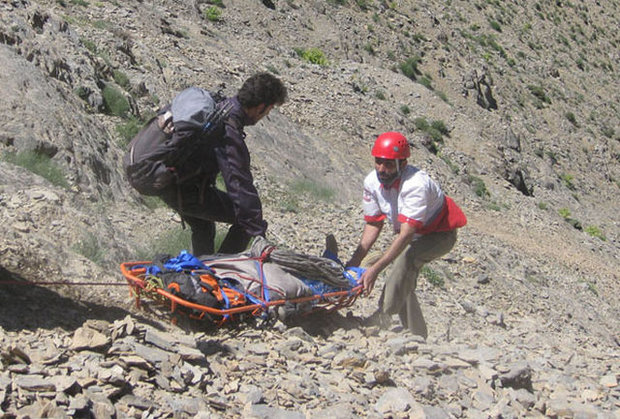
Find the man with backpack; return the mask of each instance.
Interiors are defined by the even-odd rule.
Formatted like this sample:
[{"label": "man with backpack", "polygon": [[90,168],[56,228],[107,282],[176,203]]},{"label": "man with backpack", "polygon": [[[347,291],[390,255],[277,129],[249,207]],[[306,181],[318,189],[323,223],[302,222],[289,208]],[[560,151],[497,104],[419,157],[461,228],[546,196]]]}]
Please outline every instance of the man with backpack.
[{"label": "man with backpack", "polygon": [[[196,255],[214,254],[215,222],[232,224],[217,253],[238,253],[245,249],[252,237],[265,235],[267,223],[263,218],[261,202],[254,184],[250,166],[250,156],[245,140],[244,127],[256,124],[276,106],[283,104],[287,98],[287,89],[281,81],[269,73],[259,73],[247,78],[235,96],[218,100],[207,91],[194,87],[182,91],[131,141],[129,151],[125,157],[124,164],[129,182],[141,193],[158,196],[169,206],[179,213],[183,221],[190,226],[192,233],[192,252]],[[216,177],[221,173],[227,191],[218,190],[215,185]]]},{"label": "man with backpack", "polygon": [[398,313],[403,326],[415,334],[427,338],[427,328],[415,292],[419,272],[423,265],[449,252],[455,244],[457,236],[456,229],[466,224],[466,217],[460,209],[424,171],[407,164],[407,159],[410,155],[410,148],[407,139],[399,132],[386,132],[377,137],[371,152],[375,159],[375,169],[364,179],[363,208],[365,225],[359,245],[345,266],[359,266],[379,236],[386,218],[392,225],[396,236],[387,250],[365,270],[360,279],[367,295],[371,292],[379,273],[394,261],[391,273],[386,281],[377,311],[373,316],[380,317]]}]

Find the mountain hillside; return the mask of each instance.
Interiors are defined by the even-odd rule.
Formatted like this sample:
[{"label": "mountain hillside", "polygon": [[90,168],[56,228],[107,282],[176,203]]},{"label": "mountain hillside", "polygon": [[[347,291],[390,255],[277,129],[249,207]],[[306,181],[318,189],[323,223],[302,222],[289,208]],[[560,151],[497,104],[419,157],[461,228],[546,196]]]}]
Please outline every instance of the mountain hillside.
[{"label": "mountain hillside", "polygon": [[[192,417],[196,415],[230,417],[617,417],[620,413],[619,195],[620,179],[620,3],[616,1],[539,1],[231,0],[170,1],[10,0],[0,4],[0,211],[0,413],[7,417]],[[125,181],[121,164],[127,143],[142,125],[182,88],[194,85],[233,95],[249,74],[270,71],[286,83],[290,99],[247,133],[253,168],[273,243],[315,256],[323,251],[326,233],[336,235],[343,260],[353,252],[362,231],[361,184],[373,166],[369,150],[378,133],[397,129],[413,144],[411,163],[427,171],[464,210],[469,219],[452,253],[428,266],[417,292],[430,329],[427,342],[401,330],[396,318],[384,329],[363,320],[375,310],[379,292],[357,300],[350,309],[313,320],[258,329],[248,325],[219,330],[170,324],[168,315],[150,304],[142,311],[133,304],[118,268],[122,261],[148,259],[160,252],[174,253],[189,246],[188,231],[183,230],[178,216],[154,199],[139,196]],[[384,231],[380,246],[387,246],[391,237]]]}]

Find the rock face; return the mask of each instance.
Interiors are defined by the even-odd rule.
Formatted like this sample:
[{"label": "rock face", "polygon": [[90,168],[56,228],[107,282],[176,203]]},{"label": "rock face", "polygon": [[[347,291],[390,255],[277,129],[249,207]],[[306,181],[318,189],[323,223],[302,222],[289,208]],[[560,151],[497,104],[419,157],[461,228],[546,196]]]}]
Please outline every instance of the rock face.
[{"label": "rock face", "polygon": [[[618,263],[619,96],[618,5],[614,2],[526,2],[412,1],[226,0],[222,2],[14,0],[0,3],[0,274],[0,416],[13,417],[572,417],[617,417],[620,413]],[[290,100],[247,133],[256,185],[262,197],[270,240],[304,253],[321,254],[328,232],[335,235],[343,260],[355,249],[363,224],[359,201],[362,179],[373,167],[368,151],[377,133],[401,130],[414,146],[410,163],[425,169],[465,211],[469,219],[453,252],[427,266],[417,293],[430,329],[427,342],[403,331],[395,317],[377,326],[364,319],[376,309],[379,290],[341,313],[266,325],[247,323],[219,330],[193,323],[170,325],[170,314],[152,302],[137,310],[118,271],[119,262],[149,258],[162,251],[178,251],[189,245],[174,213],[129,189],[120,167],[127,140],[154,111],[185,86],[196,85],[233,94],[245,78],[256,71],[271,71],[288,84]],[[386,230],[376,247],[385,248],[391,238]]]}]

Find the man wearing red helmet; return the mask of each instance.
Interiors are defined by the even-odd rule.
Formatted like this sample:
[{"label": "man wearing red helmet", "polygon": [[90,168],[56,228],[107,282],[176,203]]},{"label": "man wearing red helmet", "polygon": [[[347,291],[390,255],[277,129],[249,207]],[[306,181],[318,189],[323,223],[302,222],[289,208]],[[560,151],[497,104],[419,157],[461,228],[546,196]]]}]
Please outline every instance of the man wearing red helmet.
[{"label": "man wearing red helmet", "polygon": [[346,266],[359,266],[377,239],[383,227],[385,218],[392,223],[396,236],[387,250],[363,274],[360,279],[367,295],[371,292],[379,273],[394,261],[392,271],[385,284],[380,301],[379,311],[389,315],[398,313],[402,323],[414,334],[427,338],[427,328],[415,292],[419,272],[423,265],[448,253],[457,241],[456,229],[466,224],[466,217],[460,209],[425,172],[406,163],[410,153],[408,141],[400,132],[385,132],[377,138],[371,152],[375,159],[375,169],[364,180],[363,205],[365,224],[360,243]]}]

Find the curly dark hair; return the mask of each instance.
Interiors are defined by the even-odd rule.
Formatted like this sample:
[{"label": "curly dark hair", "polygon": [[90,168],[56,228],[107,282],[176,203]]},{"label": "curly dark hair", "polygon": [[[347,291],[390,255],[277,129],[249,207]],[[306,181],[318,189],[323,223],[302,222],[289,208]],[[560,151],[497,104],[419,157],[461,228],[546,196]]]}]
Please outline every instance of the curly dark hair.
[{"label": "curly dark hair", "polygon": [[253,75],[247,79],[239,90],[237,94],[239,101],[243,107],[250,108],[261,104],[270,105],[281,105],[287,100],[287,90],[282,81],[269,73],[263,72]]}]

